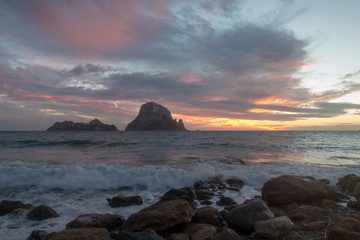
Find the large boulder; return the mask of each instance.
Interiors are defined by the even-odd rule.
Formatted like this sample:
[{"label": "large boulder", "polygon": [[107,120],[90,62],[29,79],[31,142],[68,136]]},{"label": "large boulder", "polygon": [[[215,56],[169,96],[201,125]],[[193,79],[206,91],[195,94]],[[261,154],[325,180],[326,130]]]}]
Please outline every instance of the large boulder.
[{"label": "large boulder", "polygon": [[313,178],[285,175],[283,175],[272,179],[265,183],[262,189],[262,193],[263,199],[267,201],[271,205],[283,205],[290,204],[294,202],[298,203],[298,204],[315,202],[324,199],[339,200],[345,197],[337,187],[328,185]]},{"label": "large boulder", "polygon": [[225,216],[225,220],[233,229],[237,230],[252,231],[255,222],[263,220],[267,220],[273,218],[274,218],[274,214],[270,210],[265,203],[265,202],[258,198],[255,198],[248,202],[238,206],[234,208]]},{"label": "large boulder", "polygon": [[49,207],[44,205],[41,205],[33,209],[27,214],[27,218],[29,219],[41,221],[42,220],[50,218],[54,218],[59,217],[58,213],[56,211]]},{"label": "large boulder", "polygon": [[146,130],[179,131],[187,131],[181,119],[178,121],[172,118],[172,116],[169,110],[163,106],[153,102],[149,102],[142,105],[139,112],[138,116],[131,122],[127,125],[125,131],[142,131]]},{"label": "large boulder", "polygon": [[341,186],[343,189],[344,190],[350,193],[352,193],[355,189],[356,185],[360,182],[360,176],[358,176],[354,174],[349,174],[344,177],[339,179],[338,183],[335,185]]},{"label": "large boulder", "polygon": [[66,223],[66,228],[68,229],[81,228],[105,228],[109,230],[121,227],[125,221],[125,218],[119,215],[115,214],[84,214],[86,215],[81,215],[79,216],[75,219],[67,224]]},{"label": "large boulder", "polygon": [[69,121],[57,122],[47,129],[47,131],[117,131],[117,128],[113,125],[103,124],[100,120],[96,119],[95,119],[87,123],[76,123],[72,121]]},{"label": "large boulder", "polygon": [[266,238],[269,239],[275,239],[291,231],[295,226],[293,222],[287,217],[285,216],[281,216],[283,217],[280,217],[263,221],[259,221],[254,224],[255,231],[261,236]]},{"label": "large boulder", "polygon": [[178,199],[182,199],[186,200],[192,205],[194,201],[197,197],[195,192],[193,188],[187,187],[183,187],[185,188],[176,189],[172,189],[167,192],[162,196],[159,198],[163,201],[166,201]]},{"label": "large boulder", "polygon": [[133,205],[142,205],[143,203],[142,198],[139,196],[138,195],[134,196],[127,196],[129,197],[119,195],[112,198],[108,198],[106,199],[111,207],[123,207]]},{"label": "large boulder", "polygon": [[49,234],[46,238],[46,240],[108,240],[109,238],[109,234],[106,228],[84,228],[82,229],[67,229],[63,231]]},{"label": "large boulder", "polygon": [[294,209],[287,212],[287,216],[292,220],[297,221],[302,221],[314,218],[315,217],[329,213],[328,212],[328,211],[322,208],[320,208],[316,206],[308,205],[300,205],[300,206]]},{"label": "large boulder", "polygon": [[15,210],[20,208],[21,209],[31,209],[34,207],[30,204],[25,204],[20,201],[16,201],[2,200],[0,204],[0,216],[2,216],[11,212]]},{"label": "large boulder", "polygon": [[214,226],[209,224],[198,223],[194,223],[189,225],[182,231],[186,234],[189,235],[191,240],[211,239],[211,238],[216,236],[218,229],[218,228]]},{"label": "large boulder", "polygon": [[189,223],[194,215],[195,214],[188,201],[180,199],[169,201],[159,202],[144,209],[136,213],[131,215],[126,221],[124,225],[124,229],[131,232],[137,231],[141,231],[147,228],[150,228],[158,232],[160,232],[177,225]]}]

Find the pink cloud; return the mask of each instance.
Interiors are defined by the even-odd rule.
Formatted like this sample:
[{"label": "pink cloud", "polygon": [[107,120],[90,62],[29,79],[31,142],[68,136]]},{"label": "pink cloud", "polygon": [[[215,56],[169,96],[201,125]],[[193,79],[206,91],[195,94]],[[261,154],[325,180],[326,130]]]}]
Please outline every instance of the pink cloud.
[{"label": "pink cloud", "polygon": [[63,1],[59,2],[51,1],[35,2],[32,14],[28,16],[30,22],[33,21],[38,32],[46,37],[50,37],[57,45],[69,47],[76,55],[85,56],[99,55],[102,53],[110,53],[114,51],[124,51],[136,44],[143,42],[147,39],[155,36],[157,27],[154,15],[156,16],[157,20],[166,14],[166,10],[159,1],[155,1],[155,3],[150,10],[152,14],[148,13],[145,8],[139,0],[128,0],[116,1],[110,0],[105,2],[101,1]]},{"label": "pink cloud", "polygon": [[198,83],[198,84],[202,82],[202,79],[193,74],[190,73],[186,73],[181,76],[181,80],[182,82],[191,83]]}]

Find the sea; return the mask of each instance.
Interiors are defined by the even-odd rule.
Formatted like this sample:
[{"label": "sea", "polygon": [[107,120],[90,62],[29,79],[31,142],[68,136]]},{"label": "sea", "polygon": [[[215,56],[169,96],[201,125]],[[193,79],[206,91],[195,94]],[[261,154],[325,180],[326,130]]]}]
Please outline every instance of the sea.
[{"label": "sea", "polygon": [[[286,174],[304,176],[312,176],[318,179],[327,179],[335,185],[339,178],[351,173],[360,175],[360,132],[332,131],[286,131],[272,132],[250,131],[222,132],[214,131],[158,132],[120,132],[0,132],[0,200],[16,200],[36,206],[44,204],[56,210],[61,217],[38,221],[30,220],[26,218],[27,211],[20,209],[0,217],[0,235],[3,240],[26,239],[33,230],[44,230],[51,232],[64,230],[66,224],[81,214],[92,213],[108,213],[121,215],[126,218],[137,211],[158,201],[160,196],[170,189],[191,186],[198,180],[205,181],[214,177],[228,178],[233,177],[241,179],[246,183],[239,193],[230,191],[223,193],[240,203],[261,194],[262,185],[271,178]],[[118,195],[141,195],[144,205],[115,208],[109,207],[106,199]],[[214,203],[214,207],[223,209]]]}]

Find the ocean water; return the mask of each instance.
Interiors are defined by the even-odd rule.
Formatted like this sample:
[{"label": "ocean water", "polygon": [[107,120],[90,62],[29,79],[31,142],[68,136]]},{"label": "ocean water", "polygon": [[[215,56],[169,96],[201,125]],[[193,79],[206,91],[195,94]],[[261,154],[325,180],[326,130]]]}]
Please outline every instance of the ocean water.
[{"label": "ocean water", "polygon": [[[108,213],[119,214],[125,217],[157,201],[159,197],[169,189],[191,186],[198,180],[206,180],[216,176],[241,178],[246,184],[239,193],[229,191],[224,193],[233,198],[239,203],[261,194],[262,185],[271,178],[284,174],[311,176],[319,179],[327,177],[334,185],[339,178],[351,173],[360,174],[360,132],[206,132],[195,132],[0,132],[0,200],[18,200],[37,206],[43,204],[50,206],[58,212],[61,217],[40,221],[27,220],[24,209],[0,217],[0,237],[5,240],[26,239],[32,230],[62,231],[68,222],[83,213]],[[105,199],[119,194],[128,195],[140,195],[144,201],[144,205],[121,208],[110,208]],[[246,165],[240,165],[240,158]]]}]

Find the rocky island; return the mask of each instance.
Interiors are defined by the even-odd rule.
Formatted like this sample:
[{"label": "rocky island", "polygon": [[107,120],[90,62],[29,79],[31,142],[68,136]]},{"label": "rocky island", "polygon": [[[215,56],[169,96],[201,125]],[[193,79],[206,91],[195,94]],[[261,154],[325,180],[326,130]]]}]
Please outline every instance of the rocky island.
[{"label": "rocky island", "polygon": [[102,123],[99,119],[95,119],[87,123],[78,123],[71,121],[55,122],[52,126],[47,129],[47,131],[118,131],[118,130],[115,125],[111,125]]},{"label": "rocky island", "polygon": [[181,119],[178,121],[172,118],[171,112],[163,106],[154,102],[149,102],[142,105],[139,112],[138,116],[131,122],[127,125],[125,131],[141,131],[145,130],[162,131],[185,131],[187,130],[184,125]]}]

